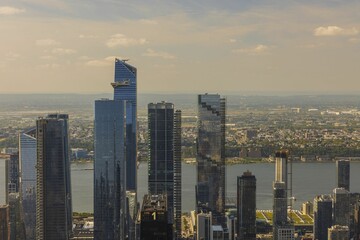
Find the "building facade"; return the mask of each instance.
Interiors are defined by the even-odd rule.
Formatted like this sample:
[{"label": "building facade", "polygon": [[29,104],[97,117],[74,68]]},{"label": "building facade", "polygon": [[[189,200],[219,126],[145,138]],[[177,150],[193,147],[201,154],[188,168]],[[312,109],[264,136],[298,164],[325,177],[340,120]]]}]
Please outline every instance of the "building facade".
[{"label": "building facade", "polygon": [[350,227],[346,226],[335,225],[328,229],[328,240],[348,240],[350,239],[349,234],[349,228]]},{"label": "building facade", "polygon": [[333,191],[333,203],[332,207],[333,211],[332,217],[333,215],[333,225],[348,226],[349,228],[350,224],[350,198],[349,193],[346,189],[342,188],[335,188]]},{"label": "building facade", "polygon": [[197,127],[198,131],[197,142],[197,173],[196,196],[196,204],[197,212],[210,212],[211,210],[214,224],[223,224],[225,221],[225,174],[225,117],[226,101],[217,94],[204,94],[202,95],[198,95],[198,112]]},{"label": "building facade", "polygon": [[108,100],[104,99],[95,101],[95,118],[94,127],[95,151],[94,174],[94,240],[101,240],[125,239],[126,212],[126,163],[125,140],[126,133],[125,118],[125,102],[120,100]]},{"label": "building facade", "polygon": [[167,198],[169,222],[173,223],[175,228],[175,233],[179,239],[181,236],[181,111],[175,111],[172,103],[161,102],[156,104],[152,103],[148,104],[148,137],[149,141],[148,186],[148,190],[150,195],[166,194]]},{"label": "building facade", "polygon": [[27,240],[35,240],[36,210],[36,168],[37,154],[36,127],[27,130],[19,134],[19,162],[21,171],[20,172],[21,185],[20,186],[20,193],[22,212]]},{"label": "building facade", "polygon": [[343,188],[347,190],[348,191],[350,191],[350,161],[348,160],[338,160],[336,161],[337,177],[337,188]]},{"label": "building facade", "polygon": [[0,208],[0,239],[5,240],[10,240],[10,218],[9,209],[9,205],[1,205]]},{"label": "building facade", "polygon": [[129,64],[126,63],[126,60],[115,59],[115,71],[114,82],[110,84],[114,87],[114,100],[122,100],[126,101],[126,159],[126,185],[126,190],[132,191],[136,192],[137,188],[137,69]]},{"label": "building facade", "polygon": [[36,121],[37,151],[37,165],[36,170],[37,176],[36,199],[36,239],[41,240],[45,239],[62,240],[70,239],[72,231],[72,217],[71,194],[70,168],[68,138],[68,114],[51,114],[44,118],[40,118]]},{"label": "building facade", "polygon": [[283,227],[289,225],[287,218],[287,200],[286,196],[285,183],[283,182],[276,182],[276,180],[273,184],[273,233],[274,239],[278,240],[278,234],[280,229],[283,229]]},{"label": "building facade", "polygon": [[174,215],[175,235],[176,239],[181,239],[181,226],[182,204],[182,169],[181,165],[182,161],[182,154],[181,147],[182,137],[182,133],[181,128],[182,124],[181,118],[182,114],[180,110],[176,110],[174,114]]},{"label": "building facade", "polygon": [[168,221],[169,217],[168,218],[167,204],[166,202],[168,198],[164,195],[145,195],[143,201],[141,212],[140,235],[140,240],[164,240],[173,239],[173,224]]},{"label": "building facade", "polygon": [[238,228],[238,239],[249,240],[256,240],[256,180],[255,176],[250,173],[252,172],[247,171],[241,176],[237,178],[237,216],[238,222],[237,220],[238,225],[237,230]]},{"label": "building facade", "polygon": [[328,239],[328,230],[332,225],[332,197],[329,195],[319,195],[321,196],[316,196],[314,199],[314,210],[313,208],[314,216],[314,223],[313,227],[314,239],[317,240]]},{"label": "building facade", "polygon": [[212,216],[211,213],[198,213],[196,217],[197,226],[196,233],[197,234],[196,239],[202,240],[206,240],[207,239],[212,240],[213,238],[212,220]]}]

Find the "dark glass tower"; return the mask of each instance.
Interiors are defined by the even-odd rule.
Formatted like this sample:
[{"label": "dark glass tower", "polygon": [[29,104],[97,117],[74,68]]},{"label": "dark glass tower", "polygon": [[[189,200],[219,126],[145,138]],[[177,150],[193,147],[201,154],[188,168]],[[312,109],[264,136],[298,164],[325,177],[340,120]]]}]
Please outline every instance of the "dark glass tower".
[{"label": "dark glass tower", "polygon": [[167,208],[170,223],[174,223],[177,232],[181,233],[181,112],[179,111],[174,112],[174,105],[171,103],[162,102],[157,104],[152,103],[148,104],[148,125],[149,147],[149,159],[148,190],[151,195],[165,194],[167,197]]},{"label": "dark glass tower", "polygon": [[95,121],[94,126],[95,148],[94,177],[94,240],[102,240],[125,239],[126,197],[126,176],[125,145],[124,141],[125,137],[125,102],[120,100],[104,100],[95,101]]},{"label": "dark glass tower", "polygon": [[321,195],[314,198],[314,223],[313,227],[314,239],[320,240],[324,240],[328,239],[328,230],[332,225],[332,199],[330,195]]},{"label": "dark glass tower", "polygon": [[345,190],[350,191],[350,161],[348,160],[338,160],[337,162],[336,160],[337,178],[337,187],[347,189]]},{"label": "dark glass tower", "polygon": [[225,107],[226,103],[224,98],[222,98],[217,94],[204,94],[198,96],[198,117],[197,126],[198,130],[197,143],[197,174],[196,197],[196,206],[198,212],[207,212],[211,210],[214,224],[220,224],[224,223],[225,211]]},{"label": "dark glass tower", "polygon": [[238,239],[251,240],[256,240],[256,180],[255,176],[250,173],[252,172],[246,171],[242,176],[237,178],[237,203],[238,235]]},{"label": "dark glass tower", "polygon": [[70,239],[72,231],[72,216],[70,170],[68,138],[68,114],[52,114],[44,118],[39,118],[36,122],[37,128],[36,132],[37,140],[37,164],[36,171],[37,175],[36,202],[36,240],[42,240],[46,239],[61,240]]},{"label": "dark glass tower", "polygon": [[137,69],[134,67],[128,64],[123,60],[115,59],[115,76],[114,83],[110,84],[114,87],[114,100],[126,100],[126,169],[126,190],[135,191],[136,193],[137,187]]},{"label": "dark glass tower", "polygon": [[20,188],[20,193],[22,212],[25,226],[26,238],[27,240],[31,240],[35,239],[36,208],[36,169],[37,153],[36,128],[34,127],[23,132],[19,134],[19,162],[21,170],[20,175],[21,183]]},{"label": "dark glass tower", "polygon": [[333,219],[332,223],[334,224],[332,225],[350,226],[350,197],[349,193],[346,189],[342,188],[335,188],[333,191],[333,203],[332,207],[333,213],[332,212]]},{"label": "dark glass tower", "polygon": [[173,235],[172,224],[168,221],[169,217],[168,218],[167,203],[167,197],[164,195],[145,195],[143,201],[141,212],[140,235],[140,240],[166,240],[173,239]]}]

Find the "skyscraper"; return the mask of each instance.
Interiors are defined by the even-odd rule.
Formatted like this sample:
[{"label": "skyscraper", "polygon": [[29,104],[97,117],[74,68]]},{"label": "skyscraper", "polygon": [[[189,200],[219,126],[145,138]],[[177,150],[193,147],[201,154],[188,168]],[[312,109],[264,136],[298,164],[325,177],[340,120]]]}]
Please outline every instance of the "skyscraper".
[{"label": "skyscraper", "polygon": [[336,161],[337,177],[337,188],[343,188],[347,190],[348,191],[350,191],[350,161],[348,160],[338,160]]},{"label": "skyscraper", "polygon": [[333,215],[332,213],[333,219],[333,225],[350,226],[350,198],[349,193],[346,189],[342,188],[335,188],[333,191],[333,205],[332,210],[333,208]]},{"label": "skyscraper", "polygon": [[20,186],[20,196],[22,204],[21,204],[24,223],[27,240],[35,240],[36,209],[36,168],[35,170],[36,162],[36,127],[27,130],[19,134],[19,162],[21,171],[20,172],[21,185]]},{"label": "skyscraper", "polygon": [[221,224],[224,222],[225,214],[225,109],[226,101],[217,94],[204,94],[198,96],[198,114],[197,127],[198,131],[197,142],[197,174],[196,197],[196,206],[198,212],[207,212],[211,210],[214,224]]},{"label": "skyscraper", "polygon": [[173,239],[173,235],[172,224],[167,220],[169,219],[168,214],[167,208],[168,204],[166,203],[167,199],[166,195],[159,194],[161,195],[145,195],[143,201],[141,212],[140,235],[140,240],[169,240]]},{"label": "skyscraper", "polygon": [[126,199],[126,175],[125,140],[125,102],[120,100],[110,100],[104,99],[95,101],[95,120],[94,125],[95,151],[94,174],[94,240],[100,240],[125,239]]},{"label": "skyscraper", "polygon": [[8,204],[9,198],[8,200],[10,192],[11,193],[15,193],[19,192],[20,178],[19,180],[20,175],[19,162],[19,154],[17,153],[15,154],[10,154],[10,159],[5,162],[6,166],[7,176],[7,180],[6,178],[7,183],[6,200]]},{"label": "skyscraper", "polygon": [[181,226],[181,112],[179,111],[174,112],[174,105],[171,103],[162,102],[157,104],[152,103],[148,104],[148,124],[149,146],[149,163],[148,186],[149,194],[155,195],[162,194],[166,194],[167,198],[167,207],[169,219],[169,222],[174,223],[176,232],[178,232],[180,238]]},{"label": "skyscraper", "polygon": [[288,222],[287,213],[287,205],[286,190],[285,183],[276,181],[273,184],[274,197],[273,202],[273,239],[276,240],[289,240],[294,239],[294,230],[295,230],[293,225],[289,220]]},{"label": "skyscraper", "polygon": [[251,174],[252,173],[248,171],[244,172],[242,176],[237,178],[237,216],[238,222],[237,220],[238,226],[238,239],[249,240],[256,240],[256,180],[255,176]]},{"label": "skyscraper", "polygon": [[44,118],[39,118],[36,122],[37,127],[36,131],[37,141],[37,166],[36,171],[37,175],[36,202],[36,240],[50,239],[59,240],[70,239],[72,231],[72,217],[71,194],[70,170],[68,137],[68,114],[51,114]]},{"label": "skyscraper", "polygon": [[314,239],[317,240],[328,239],[328,230],[332,225],[332,199],[330,195],[321,195],[314,198],[314,223],[313,227]]},{"label": "skyscraper", "polygon": [[131,65],[127,64],[125,60],[115,59],[115,72],[114,83],[110,84],[114,87],[114,100],[125,100],[126,102],[126,160],[126,190],[135,191],[137,190],[137,69]]},{"label": "skyscraper", "polygon": [[288,154],[289,154],[287,150],[280,150],[275,152],[275,181],[278,182],[284,182],[285,186],[285,190],[286,197],[287,199],[288,183]]},{"label": "skyscraper", "polygon": [[174,114],[174,217],[175,231],[175,235],[176,239],[181,239],[181,226],[182,204],[182,176],[181,178],[182,173],[181,160],[182,156],[181,147],[182,136],[181,125],[181,110],[176,110]]}]

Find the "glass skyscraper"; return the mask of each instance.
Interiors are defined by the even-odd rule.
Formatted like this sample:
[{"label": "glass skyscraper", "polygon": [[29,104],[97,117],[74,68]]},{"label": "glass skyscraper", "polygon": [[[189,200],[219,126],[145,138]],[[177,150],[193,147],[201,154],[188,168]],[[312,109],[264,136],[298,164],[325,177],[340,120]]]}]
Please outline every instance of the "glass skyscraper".
[{"label": "glass skyscraper", "polygon": [[21,171],[20,172],[20,183],[21,181],[20,189],[20,194],[22,205],[22,213],[23,215],[27,240],[34,240],[35,238],[36,209],[36,162],[37,158],[36,149],[37,144],[36,139],[36,128],[34,127],[23,132],[19,134],[19,162]]},{"label": "glass skyscraper", "polygon": [[72,230],[72,214],[71,193],[70,170],[69,154],[68,135],[68,114],[51,114],[44,118],[40,118],[36,121],[37,151],[37,160],[36,171],[37,175],[36,202],[36,240],[42,240],[46,239],[61,240],[71,239]]},{"label": "glass skyscraper", "polygon": [[250,173],[252,172],[246,171],[242,176],[238,176],[237,181],[237,207],[238,239],[251,240],[256,240],[256,180],[255,176]]},{"label": "glass skyscraper", "polygon": [[149,160],[148,167],[149,171],[148,176],[148,190],[150,195],[166,194],[167,198],[167,205],[169,220],[170,223],[174,224],[176,232],[179,238],[181,235],[181,111],[174,111],[174,105],[171,103],[162,102],[160,103],[152,103],[148,104],[148,128],[149,150]]},{"label": "glass skyscraper", "polygon": [[127,169],[126,174],[126,190],[137,191],[137,69],[124,61],[119,59],[115,59],[115,76],[114,80],[115,82],[111,84],[114,89],[114,100],[126,100],[126,165]]},{"label": "glass skyscraper", "polygon": [[204,94],[198,96],[198,117],[197,126],[198,130],[197,143],[197,174],[196,197],[196,206],[198,212],[206,212],[211,211],[213,216],[214,224],[221,224],[224,222],[225,196],[225,109],[226,101],[217,94]]},{"label": "glass skyscraper", "polygon": [[126,179],[125,136],[125,101],[117,100],[104,100],[95,101],[95,119],[94,126],[95,148],[94,177],[94,240],[102,240],[125,239],[126,209]]}]

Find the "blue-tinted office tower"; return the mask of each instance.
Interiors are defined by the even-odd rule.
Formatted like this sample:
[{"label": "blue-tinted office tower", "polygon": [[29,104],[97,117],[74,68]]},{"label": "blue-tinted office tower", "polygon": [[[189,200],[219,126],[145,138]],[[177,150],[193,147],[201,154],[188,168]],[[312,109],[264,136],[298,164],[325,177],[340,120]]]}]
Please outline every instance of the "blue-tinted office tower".
[{"label": "blue-tinted office tower", "polygon": [[126,190],[136,191],[137,187],[137,129],[137,72],[136,68],[128,64],[123,60],[115,59],[115,82],[111,84],[114,89],[114,100],[126,100],[126,168],[127,166],[126,175],[127,180],[126,183]]},{"label": "blue-tinted office tower", "polygon": [[34,127],[23,132],[19,134],[19,162],[21,171],[20,172],[20,196],[22,204],[21,204],[25,227],[26,237],[27,240],[34,240],[35,238],[36,209],[36,169],[37,153],[36,128]]},{"label": "blue-tinted office tower", "polygon": [[102,240],[125,239],[126,209],[126,179],[125,140],[125,101],[119,100],[104,100],[95,101],[95,120],[94,124],[95,150],[94,175],[94,240]]},{"label": "blue-tinted office tower", "polygon": [[198,212],[212,212],[213,222],[216,224],[221,224],[225,222],[224,218],[225,216],[225,104],[225,99],[220,97],[218,94],[204,94],[198,96],[198,114],[197,127],[198,131],[197,142],[197,174],[196,197],[196,206]]}]

